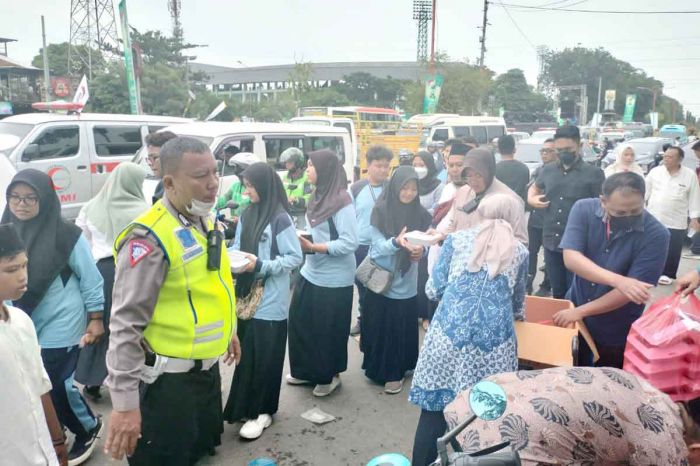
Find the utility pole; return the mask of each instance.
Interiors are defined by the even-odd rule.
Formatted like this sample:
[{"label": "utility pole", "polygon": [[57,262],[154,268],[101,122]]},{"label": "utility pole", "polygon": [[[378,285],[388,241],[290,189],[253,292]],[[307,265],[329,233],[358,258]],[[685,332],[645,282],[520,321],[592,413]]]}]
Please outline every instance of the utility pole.
[{"label": "utility pole", "polygon": [[484,61],[486,49],[486,31],[488,23],[487,20],[488,4],[489,4],[488,0],[484,0],[484,8],[483,23],[481,28],[482,30],[482,34],[480,39],[481,45],[481,50],[479,62],[479,67],[484,67]]},{"label": "utility pole", "polygon": [[435,48],[436,26],[436,18],[437,14],[436,7],[437,0],[432,0],[432,14],[431,37],[431,56],[430,69],[431,73],[435,73]]},{"label": "utility pole", "polygon": [[44,81],[45,99],[46,102],[50,101],[50,80],[49,67],[47,47],[46,41],[45,24],[44,16],[41,14],[42,37],[43,49],[42,48],[43,60]]},{"label": "utility pole", "polygon": [[597,108],[596,113],[600,114],[601,97],[602,81],[602,77],[603,76],[599,77],[598,93],[597,102]]}]

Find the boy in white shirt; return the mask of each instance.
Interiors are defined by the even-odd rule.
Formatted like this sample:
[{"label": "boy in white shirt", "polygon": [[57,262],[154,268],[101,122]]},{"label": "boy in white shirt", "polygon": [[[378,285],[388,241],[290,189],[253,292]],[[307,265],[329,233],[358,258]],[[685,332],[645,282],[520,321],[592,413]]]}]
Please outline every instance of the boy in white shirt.
[{"label": "boy in white shirt", "polygon": [[44,369],[34,325],[30,317],[19,309],[3,303],[19,299],[27,289],[27,258],[24,245],[11,224],[0,225],[0,379],[2,383],[0,390],[0,446],[3,464],[35,466],[64,466],[68,464],[68,454],[65,444],[65,438],[50,397],[51,383]]}]

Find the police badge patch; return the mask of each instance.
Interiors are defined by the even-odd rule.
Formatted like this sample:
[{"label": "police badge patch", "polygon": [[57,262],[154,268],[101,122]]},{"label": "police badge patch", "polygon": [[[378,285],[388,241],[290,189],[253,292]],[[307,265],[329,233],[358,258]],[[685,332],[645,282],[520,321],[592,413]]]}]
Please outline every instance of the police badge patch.
[{"label": "police badge patch", "polygon": [[142,240],[132,240],[129,244],[129,254],[130,264],[132,268],[153,251],[153,247],[147,242]]}]

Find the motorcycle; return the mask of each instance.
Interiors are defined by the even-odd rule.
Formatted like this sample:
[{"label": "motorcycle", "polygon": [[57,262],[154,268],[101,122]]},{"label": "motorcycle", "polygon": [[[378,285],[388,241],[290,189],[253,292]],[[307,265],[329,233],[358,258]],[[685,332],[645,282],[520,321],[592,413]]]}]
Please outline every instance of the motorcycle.
[{"label": "motorcycle", "polygon": [[[437,441],[438,459],[430,466],[467,466],[478,465],[501,466],[520,466],[521,462],[518,452],[509,449],[510,442],[507,441],[472,453],[464,453],[456,438],[459,434],[478,418],[487,421],[492,421],[501,417],[506,410],[507,402],[505,391],[496,383],[489,381],[481,381],[472,387],[469,396],[469,404],[473,414]],[[447,449],[448,444],[452,446],[454,453],[450,454]]]}]

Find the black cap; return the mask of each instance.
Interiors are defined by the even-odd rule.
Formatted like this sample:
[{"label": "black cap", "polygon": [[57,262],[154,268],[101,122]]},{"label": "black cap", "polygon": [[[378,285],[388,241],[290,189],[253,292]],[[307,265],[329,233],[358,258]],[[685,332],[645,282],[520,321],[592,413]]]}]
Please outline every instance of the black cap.
[{"label": "black cap", "polygon": [[15,228],[12,224],[9,223],[5,224],[0,224],[0,257],[6,257],[15,255],[26,250],[25,246],[19,237]]},{"label": "black cap", "polygon": [[451,146],[450,155],[450,156],[454,156],[465,155],[472,149],[471,147],[465,144],[461,143],[456,143]]}]

